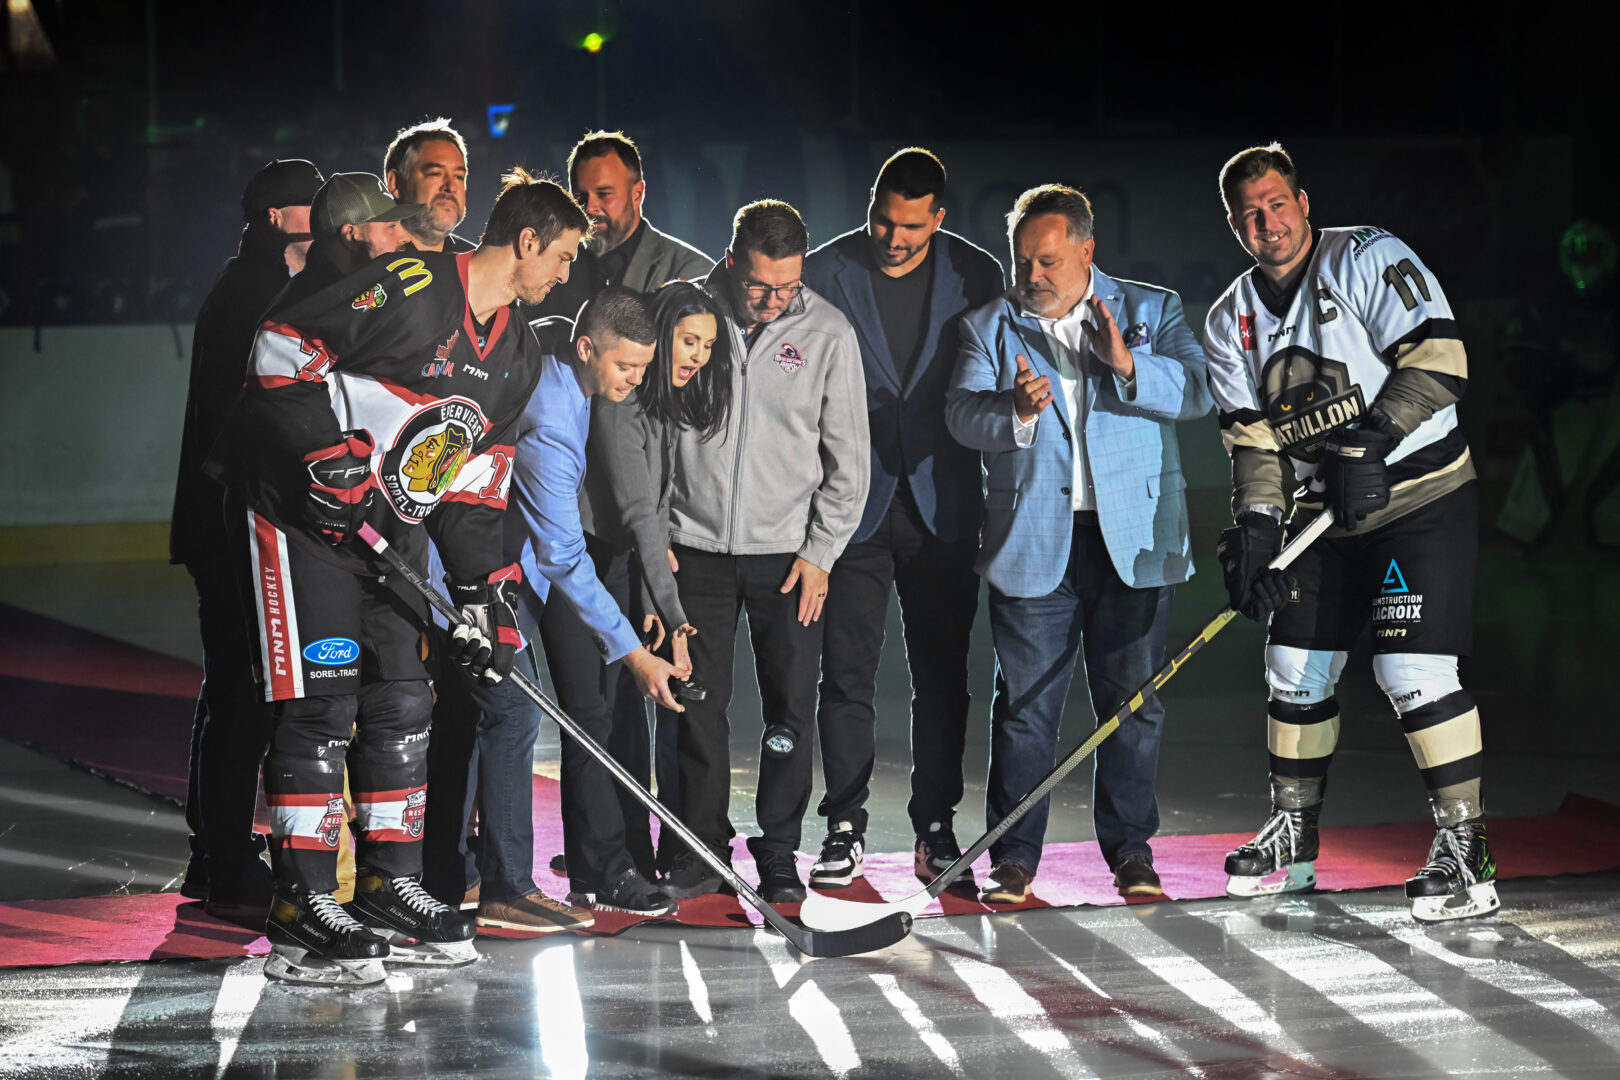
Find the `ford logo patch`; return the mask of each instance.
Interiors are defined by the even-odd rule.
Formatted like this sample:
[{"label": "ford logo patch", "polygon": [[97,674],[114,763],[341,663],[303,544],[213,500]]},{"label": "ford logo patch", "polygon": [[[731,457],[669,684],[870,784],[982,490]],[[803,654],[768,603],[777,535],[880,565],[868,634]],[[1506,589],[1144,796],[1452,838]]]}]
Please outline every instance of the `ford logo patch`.
[{"label": "ford logo patch", "polygon": [[305,659],[316,664],[331,666],[353,664],[359,658],[359,649],[357,643],[350,639],[339,637],[333,637],[314,642],[304,648],[302,654]]}]

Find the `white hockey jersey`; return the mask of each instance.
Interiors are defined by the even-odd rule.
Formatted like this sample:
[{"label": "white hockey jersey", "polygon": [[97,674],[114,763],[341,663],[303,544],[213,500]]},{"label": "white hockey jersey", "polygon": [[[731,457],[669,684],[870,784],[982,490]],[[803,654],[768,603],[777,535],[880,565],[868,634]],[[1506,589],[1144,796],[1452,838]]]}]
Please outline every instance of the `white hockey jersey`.
[{"label": "white hockey jersey", "polygon": [[[1208,312],[1204,342],[1210,381],[1234,475],[1233,509],[1256,503],[1286,508],[1280,456],[1290,457],[1296,479],[1307,482],[1318,471],[1325,437],[1334,429],[1363,422],[1374,404],[1402,437],[1388,458],[1392,490],[1391,506],[1370,517],[1365,526],[1372,529],[1454,489],[1474,475],[1467,447],[1458,428],[1455,404],[1466,387],[1466,357],[1448,301],[1434,276],[1402,241],[1379,227],[1315,229],[1307,268],[1290,293],[1278,293],[1257,267],[1237,278]],[[1307,490],[1296,497],[1306,503],[1320,501]]]}]

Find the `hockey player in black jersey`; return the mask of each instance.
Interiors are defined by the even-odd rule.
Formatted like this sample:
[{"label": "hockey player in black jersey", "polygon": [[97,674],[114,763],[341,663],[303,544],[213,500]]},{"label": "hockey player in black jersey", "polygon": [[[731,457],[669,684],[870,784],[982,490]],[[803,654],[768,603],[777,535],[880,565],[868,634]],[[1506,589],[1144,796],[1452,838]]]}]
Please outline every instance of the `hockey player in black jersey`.
[{"label": "hockey player in black jersey", "polygon": [[[351,535],[367,521],[410,561],[423,566],[430,536],[446,568],[451,597],[478,628],[458,627],[449,654],[480,678],[495,682],[509,672],[518,637],[508,591],[520,572],[501,565],[500,518],[506,506],[516,422],[539,376],[538,346],[516,303],[536,304],[561,280],[591,225],[565,189],[514,169],[496,201],[479,248],[458,254],[404,250],[383,256],[311,295],[285,297],[265,315],[231,437],[215,455],[240,503],[256,590],[258,639],[265,697],[274,704],[277,725],[263,776],[280,865],[267,933],[276,951],[266,974],[294,981],[359,985],[382,978],[380,959],[448,965],[474,960],[474,921],[433,900],[418,884],[426,807],[425,764],[431,700],[421,646],[427,611],[417,596],[391,588],[383,565]],[[357,892],[347,911],[332,901],[346,757],[354,790]]]},{"label": "hockey player in black jersey", "polygon": [[[1227,856],[1228,894],[1246,897],[1313,886],[1319,814],[1340,723],[1334,690],[1351,645],[1371,621],[1375,676],[1397,712],[1426,785],[1437,830],[1426,864],[1406,885],[1416,919],[1439,921],[1486,914],[1499,907],[1480,797],[1482,746],[1478,711],[1458,679],[1458,660],[1471,646],[1473,580],[1477,553],[1477,486],[1469,449],[1457,424],[1455,404],[1466,388],[1467,360],[1440,282],[1405,244],[1380,227],[1315,229],[1290,157],[1277,144],[1245,150],[1226,163],[1219,180],[1230,226],[1257,266],[1237,279],[1209,311],[1205,336],[1210,380],[1233,470],[1235,526],[1222,533],[1218,549],[1233,607],[1253,619],[1271,615],[1266,657],[1273,813],[1253,840]],[[1303,485],[1294,505],[1334,515],[1336,524],[1285,573],[1266,568],[1284,543],[1284,458]]]}]

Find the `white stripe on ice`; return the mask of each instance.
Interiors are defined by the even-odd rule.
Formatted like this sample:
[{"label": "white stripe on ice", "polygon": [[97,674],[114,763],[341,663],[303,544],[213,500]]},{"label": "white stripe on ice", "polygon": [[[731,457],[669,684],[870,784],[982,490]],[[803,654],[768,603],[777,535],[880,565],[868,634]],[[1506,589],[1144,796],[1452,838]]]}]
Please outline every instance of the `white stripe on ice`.
[{"label": "white stripe on ice", "polygon": [[946,1038],[940,1034],[932,1022],[923,1013],[915,1001],[899,989],[896,976],[874,973],[869,976],[901,1016],[917,1033],[920,1040],[953,1075],[961,1076],[965,1075],[957,1053]]},{"label": "white stripe on ice", "polygon": [[689,999],[696,1015],[705,1024],[709,1024],[713,1019],[707,987],[701,971],[686,941],[682,939],[679,943],[682,962],[682,970],[688,989]]},{"label": "white stripe on ice", "polygon": [[1026,992],[1011,975],[1001,969],[971,957],[947,953],[945,959],[979,1001],[1005,1026],[1027,1045],[1044,1055],[1061,1075],[1068,1077],[1082,1077],[1083,1062],[1064,1034],[1055,1028],[1043,1006]]},{"label": "white stripe on ice", "polygon": [[219,1050],[215,1079],[222,1080],[232,1062],[243,1032],[255,1009],[268,981],[264,975],[262,958],[231,963],[223,974],[210,1019],[210,1030]]},{"label": "white stripe on ice", "polygon": [[543,998],[536,1009],[541,1055],[550,1076],[562,1080],[583,1080],[590,1069],[583,1014],[574,962],[574,945],[549,946],[537,953],[533,962],[534,985]]},{"label": "white stripe on ice", "polygon": [[[838,1010],[811,978],[789,997],[789,1013],[811,1038],[823,1060],[834,1073],[842,1077],[860,1066],[860,1059],[852,1038]],[[806,961],[790,952],[785,942],[773,933],[760,929],[754,934],[754,945],[767,964],[779,988],[785,987]]]}]

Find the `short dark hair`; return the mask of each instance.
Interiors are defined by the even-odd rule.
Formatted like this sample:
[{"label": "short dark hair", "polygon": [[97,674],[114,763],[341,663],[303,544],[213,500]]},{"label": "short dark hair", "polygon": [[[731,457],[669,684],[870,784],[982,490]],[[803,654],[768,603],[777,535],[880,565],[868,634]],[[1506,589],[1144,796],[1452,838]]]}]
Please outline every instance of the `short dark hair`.
[{"label": "short dark hair", "polygon": [[932,195],[935,207],[943,202],[946,185],[946,170],[938,157],[929,150],[919,147],[907,147],[896,152],[888,158],[880,169],[874,185],[874,193],[891,192],[909,201]]},{"label": "short dark hair", "polygon": [[1053,183],[1038,186],[1022,193],[1007,216],[1009,242],[1014,243],[1019,226],[1029,218],[1058,213],[1067,219],[1067,231],[1071,240],[1082,241],[1093,236],[1093,216],[1090,201],[1081,190],[1066,185]]},{"label": "short dark hair", "polygon": [[1233,208],[1240,186],[1258,180],[1270,171],[1277,171],[1296,197],[1301,191],[1295,167],[1290,156],[1277,141],[1264,146],[1250,147],[1236,154],[1225,163],[1219,174],[1219,184],[1222,200],[1229,217],[1233,214]]},{"label": "short dark hair", "polygon": [[402,176],[407,174],[422,143],[433,140],[441,140],[453,143],[461,154],[465,163],[467,159],[467,149],[463,137],[452,127],[448,118],[438,117],[399,130],[385,152],[384,177],[390,170]]},{"label": "short dark hair", "polygon": [[583,240],[589,240],[592,232],[591,221],[570,193],[559,184],[545,176],[531,174],[519,166],[502,175],[503,185],[490,214],[479,244],[504,245],[514,243],[524,228],[534,228],[542,251],[569,229],[579,231]]},{"label": "short dark hair", "polygon": [[[678,280],[666,283],[650,295],[657,331],[656,353],[637,392],[639,408],[667,424],[695,430],[705,442],[726,428],[733,390],[730,340],[725,319],[714,300],[702,289],[688,281]],[[716,319],[717,336],[709,360],[688,385],[676,391],[671,381],[673,336],[676,325],[688,316],[706,313]]]},{"label": "short dark hair", "polygon": [[798,211],[782,200],[765,199],[748,204],[738,210],[734,219],[734,230],[730,250],[735,258],[749,252],[756,252],[770,259],[780,259],[807,254],[809,246],[809,233]]},{"label": "short dark hair", "polygon": [[589,337],[602,350],[622,340],[627,340],[639,345],[654,345],[658,335],[651,309],[642,294],[623,286],[607,286],[595,294],[582,308],[576,326],[576,337]]},{"label": "short dark hair", "polygon": [[632,184],[642,179],[642,163],[637,147],[630,137],[619,131],[598,131],[587,132],[576,144],[570,152],[566,165],[570,188],[577,189],[577,166],[586,161],[610,154],[616,155],[632,174]]}]

